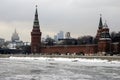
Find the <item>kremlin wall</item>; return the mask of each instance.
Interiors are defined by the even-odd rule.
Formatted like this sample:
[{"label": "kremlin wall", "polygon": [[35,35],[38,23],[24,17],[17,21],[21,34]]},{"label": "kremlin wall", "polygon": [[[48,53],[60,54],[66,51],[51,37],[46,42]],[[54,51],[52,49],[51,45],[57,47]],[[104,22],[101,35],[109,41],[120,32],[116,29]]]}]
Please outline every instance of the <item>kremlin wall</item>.
[{"label": "kremlin wall", "polygon": [[37,7],[36,10],[35,15],[33,28],[31,34],[31,53],[36,53],[46,55],[50,55],[54,54],[59,55],[63,54],[66,55],[105,55],[109,54],[110,55],[115,52],[120,52],[120,42],[112,43],[112,41],[109,33],[109,29],[106,22],[105,23],[103,26],[102,20],[102,16],[100,16],[100,19],[98,28],[95,39],[96,41],[97,42],[93,44],[77,45],[62,45],[46,46],[42,46],[41,41],[42,31],[41,33],[40,26],[38,16]]}]

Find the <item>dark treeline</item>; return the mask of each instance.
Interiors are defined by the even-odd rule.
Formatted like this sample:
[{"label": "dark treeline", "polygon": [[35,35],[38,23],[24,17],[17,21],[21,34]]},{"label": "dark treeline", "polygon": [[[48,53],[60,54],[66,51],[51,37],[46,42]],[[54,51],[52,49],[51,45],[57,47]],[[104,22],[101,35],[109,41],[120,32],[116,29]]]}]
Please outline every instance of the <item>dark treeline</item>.
[{"label": "dark treeline", "polygon": [[63,39],[59,39],[58,41],[53,40],[55,39],[49,38],[51,37],[44,39],[46,40],[42,42],[42,45],[47,46],[61,45],[78,45],[89,44],[93,44],[94,42],[94,38],[91,36],[83,36],[81,37],[77,38],[79,39],[72,38],[66,39],[68,38]]},{"label": "dark treeline", "polygon": [[111,36],[112,42],[120,42],[120,32],[116,33],[117,32],[111,32]]}]

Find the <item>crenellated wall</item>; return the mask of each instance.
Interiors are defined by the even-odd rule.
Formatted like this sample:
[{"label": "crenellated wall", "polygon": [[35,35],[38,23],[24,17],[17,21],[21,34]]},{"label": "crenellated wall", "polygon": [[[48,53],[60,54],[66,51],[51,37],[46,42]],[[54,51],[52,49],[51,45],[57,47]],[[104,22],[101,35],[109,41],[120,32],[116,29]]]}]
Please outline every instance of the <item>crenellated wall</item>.
[{"label": "crenellated wall", "polygon": [[72,54],[83,54],[81,53],[86,54],[93,54],[97,53],[97,45],[76,45],[78,46],[74,45],[69,46],[71,45],[67,46],[67,45],[62,46],[64,45],[60,46],[46,46],[41,48],[41,53],[46,54],[56,53],[59,54],[66,54],[67,56],[67,53]]}]

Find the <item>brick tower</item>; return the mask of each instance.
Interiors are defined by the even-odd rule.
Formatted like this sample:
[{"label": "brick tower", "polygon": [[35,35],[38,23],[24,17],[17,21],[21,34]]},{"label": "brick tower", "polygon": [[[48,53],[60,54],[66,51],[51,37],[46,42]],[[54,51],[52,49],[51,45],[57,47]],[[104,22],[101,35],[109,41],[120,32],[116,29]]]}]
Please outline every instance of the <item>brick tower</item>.
[{"label": "brick tower", "polygon": [[33,27],[31,34],[31,53],[40,53],[41,41],[41,34],[42,34],[40,30],[39,19],[38,18],[37,5],[36,7],[35,16],[34,20]]},{"label": "brick tower", "polygon": [[99,38],[98,45],[98,52],[104,55],[108,53],[110,53],[111,49],[111,38],[109,33],[109,29],[105,21],[105,25],[104,23],[103,27],[101,31],[101,34]]},{"label": "brick tower", "polygon": [[101,34],[102,32],[103,26],[102,19],[102,15],[100,13],[100,19],[98,28],[96,36],[96,42],[98,42]]}]

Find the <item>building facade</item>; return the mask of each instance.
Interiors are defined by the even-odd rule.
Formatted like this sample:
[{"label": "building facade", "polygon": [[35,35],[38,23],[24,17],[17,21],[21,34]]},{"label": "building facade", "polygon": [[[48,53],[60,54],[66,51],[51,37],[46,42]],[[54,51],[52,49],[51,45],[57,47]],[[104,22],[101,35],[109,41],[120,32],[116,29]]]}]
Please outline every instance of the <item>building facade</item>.
[{"label": "building facade", "polygon": [[33,27],[33,29],[31,33],[31,53],[49,54],[67,54],[65,55],[72,54],[76,54],[81,55],[79,54],[90,55],[105,55],[110,53],[110,54],[116,50],[116,51],[120,52],[119,49],[120,51],[120,45],[119,41],[117,44],[112,43],[111,38],[109,33],[109,29],[106,22],[105,23],[103,26],[102,20],[102,16],[100,16],[100,19],[98,28],[95,40],[96,40],[96,43],[92,44],[78,45],[63,45],[47,46],[42,46],[41,43],[41,38],[42,32],[40,31],[40,27],[38,17],[37,7],[36,9],[35,16]]}]

